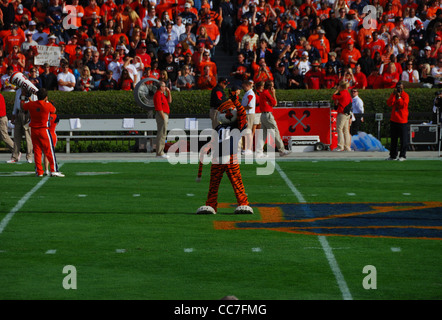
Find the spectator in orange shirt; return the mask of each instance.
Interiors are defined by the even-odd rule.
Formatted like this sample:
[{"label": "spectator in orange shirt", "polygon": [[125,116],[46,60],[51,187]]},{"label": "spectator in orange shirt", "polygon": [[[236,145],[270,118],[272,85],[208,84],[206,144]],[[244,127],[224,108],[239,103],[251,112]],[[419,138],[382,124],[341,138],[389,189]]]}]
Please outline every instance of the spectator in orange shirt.
[{"label": "spectator in orange shirt", "polygon": [[436,14],[437,10],[440,9],[439,2],[440,1],[432,0],[434,1],[429,1],[430,6],[427,9],[426,14],[426,18],[427,20],[431,20],[435,19],[437,15]]},{"label": "spectator in orange shirt", "polygon": [[[121,28],[118,24],[115,28],[114,33],[111,37],[111,39],[110,40],[113,48],[116,49],[117,44],[121,42],[122,39],[123,39],[125,44],[129,44],[129,39],[126,34],[123,33]],[[120,37],[124,37],[122,38]]]},{"label": "spectator in orange shirt", "polygon": [[208,67],[212,75],[213,74],[216,78],[217,74],[217,68],[216,64],[212,61],[210,59],[210,54],[208,50],[204,50],[204,52],[200,59],[198,66],[197,65],[200,74],[203,74],[205,68]]},{"label": "spectator in orange shirt", "polygon": [[330,16],[330,11],[332,10],[331,8],[327,6],[327,2],[325,1],[321,1],[320,6],[320,7],[317,11],[317,15],[320,19],[322,21],[326,19]]},{"label": "spectator in orange shirt", "polygon": [[81,26],[82,26],[82,20],[85,14],[84,7],[79,4],[79,0],[72,0],[72,4],[70,5],[66,5],[65,8],[66,13],[71,15],[73,16],[70,22],[68,21],[70,24],[74,24],[77,28]]},{"label": "spectator in orange shirt", "polygon": [[272,72],[271,72],[269,67],[267,66],[264,58],[260,58],[258,65],[254,61],[252,64],[252,68],[254,71],[253,81],[256,83],[261,82],[273,81],[274,79]]},{"label": "spectator in orange shirt", "polygon": [[377,30],[375,29],[377,28],[365,28],[363,24],[364,24],[362,19],[359,26],[359,30],[357,34],[357,43],[358,43],[360,48],[362,49],[367,44],[367,40],[370,39],[371,41],[372,37],[372,33]]},{"label": "spectator in orange shirt", "polygon": [[375,53],[378,52],[381,54],[384,52],[385,46],[385,42],[381,39],[378,38],[379,34],[379,32],[378,31],[374,31],[372,34],[372,41],[369,43],[368,48],[370,49],[371,53],[371,58],[374,58]]},{"label": "spectator in orange shirt", "polygon": [[[101,15],[102,13],[104,23],[105,23],[109,20],[113,19],[116,14],[117,10],[118,10],[117,6],[113,0],[108,0],[102,4],[101,7]],[[146,0],[145,3],[149,4],[148,0],[147,2]],[[78,0],[73,0],[76,1],[78,2]]]},{"label": "spectator in orange shirt", "polygon": [[37,21],[45,21],[45,20],[47,13],[46,9],[42,1],[36,1],[35,4],[36,5],[32,7],[32,17]]},{"label": "spectator in orange shirt", "polygon": [[357,61],[361,58],[361,54],[359,50],[354,47],[354,42],[353,40],[349,40],[347,44],[347,48],[342,50],[341,57],[341,61],[343,65],[348,65],[352,68],[354,68]]},{"label": "spectator in orange shirt", "polygon": [[346,22],[345,28],[344,30],[340,32],[336,40],[337,45],[341,47],[341,48],[345,46],[347,42],[351,39],[351,40],[356,41],[357,37],[357,33],[352,29],[352,23],[348,22],[347,24]]},{"label": "spectator in orange shirt", "polygon": [[67,43],[65,48],[64,49],[65,52],[71,56],[75,55],[75,51],[78,45],[78,37],[75,33],[71,38],[71,40]]},{"label": "spectator in orange shirt", "polygon": [[381,23],[379,23],[378,28],[378,30],[381,30],[381,27],[385,25],[387,29],[388,32],[392,32],[391,31],[394,27],[394,13],[393,16],[389,15],[384,12],[384,14],[381,19]]},{"label": "spectator in orange shirt", "polygon": [[89,5],[84,8],[84,17],[82,18],[84,23],[87,25],[91,25],[94,18],[95,19],[101,19],[101,10],[99,6],[97,5],[96,0],[90,0],[89,3]]},{"label": "spectator in orange shirt", "polygon": [[17,45],[20,49],[22,43],[26,40],[25,39],[24,37],[18,34],[18,26],[14,25],[11,28],[11,33],[3,40],[4,44],[4,49],[6,53],[10,53],[13,51],[13,47]]},{"label": "spectator in orange shirt", "polygon": [[213,46],[211,50],[212,55],[216,54],[215,53],[215,48],[218,43],[219,43],[220,37],[219,27],[213,22],[210,15],[205,16],[205,22],[201,23],[196,33],[198,37],[200,33],[200,29],[204,26],[206,30],[209,37],[212,41],[213,42]]},{"label": "spectator in orange shirt", "polygon": [[361,66],[358,62],[355,67],[354,77],[355,83],[353,87],[353,88],[362,89],[366,89],[367,85],[367,78],[363,72],[361,70]]},{"label": "spectator in orange shirt", "polygon": [[218,13],[214,11],[210,10],[210,5],[208,0],[202,0],[201,3],[201,9],[199,13],[199,17],[202,19],[204,19],[208,14],[211,18],[212,22],[216,24],[219,27],[221,27],[222,20],[222,16]]},{"label": "spectator in orange shirt", "polygon": [[249,24],[248,19],[242,19],[241,22],[241,24],[236,28],[235,33],[235,41],[236,41],[238,45],[238,49],[237,50],[239,53],[240,49],[240,44],[244,35],[248,33],[249,31]]},{"label": "spectator in orange shirt", "polygon": [[9,53],[6,60],[6,63],[14,67],[14,72],[17,71],[23,72],[24,69],[26,64],[26,58],[21,52],[20,54],[19,47],[15,44],[12,48],[12,52]]},{"label": "spectator in orange shirt", "polygon": [[17,8],[15,16],[15,22],[18,23],[22,20],[22,17],[26,16],[29,18],[33,17],[32,16],[31,12],[20,3],[17,7]]},{"label": "spectator in orange shirt", "polygon": [[210,68],[209,66],[205,66],[202,73],[198,78],[197,83],[197,88],[203,90],[210,90],[214,88],[216,86],[217,82],[216,77],[211,73]]},{"label": "spectator in orange shirt", "polygon": [[321,63],[323,64],[327,63],[328,59],[328,55],[330,51],[330,45],[328,40],[325,36],[325,32],[322,28],[317,31],[318,33],[318,39],[313,41],[311,44],[314,47],[319,51],[321,58]]}]

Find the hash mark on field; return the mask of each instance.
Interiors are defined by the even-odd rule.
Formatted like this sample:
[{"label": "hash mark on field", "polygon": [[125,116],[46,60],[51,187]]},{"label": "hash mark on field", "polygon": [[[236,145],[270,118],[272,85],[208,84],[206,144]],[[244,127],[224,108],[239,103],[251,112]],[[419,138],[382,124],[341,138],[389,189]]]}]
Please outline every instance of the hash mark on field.
[{"label": "hash mark on field", "polygon": [[188,193],[187,196],[190,197],[194,196],[194,194],[190,193]]},{"label": "hash mark on field", "polygon": [[133,197],[140,197],[142,195],[138,194],[133,194]]},{"label": "hash mark on field", "polygon": [[[341,250],[350,249],[350,247],[339,247],[335,248],[330,248],[333,250]],[[321,249],[321,250],[324,248],[320,247],[304,247],[304,249]]]},{"label": "hash mark on field", "polygon": [[184,252],[189,253],[194,251],[194,249],[192,248],[184,248]]},{"label": "hash mark on field", "polygon": [[252,252],[260,252],[263,250],[261,248],[257,247],[253,248],[252,247]]},{"label": "hash mark on field", "polygon": [[347,195],[351,196],[355,196],[357,194],[353,193],[347,193]]},{"label": "hash mark on field", "polygon": [[401,252],[401,248],[399,247],[391,247],[391,251],[394,252]]},{"label": "hash mark on field", "polygon": [[57,250],[53,249],[49,249],[51,250],[48,250],[44,253],[47,254],[55,254]]},{"label": "hash mark on field", "polygon": [[115,252],[118,253],[125,253],[126,251],[126,249],[116,249]]},{"label": "hash mark on field", "polygon": [[404,195],[408,196],[412,194],[410,193],[403,193],[403,195]]},{"label": "hash mark on field", "polygon": [[84,194],[80,194],[77,196],[81,198],[82,197],[86,197],[88,196]]}]

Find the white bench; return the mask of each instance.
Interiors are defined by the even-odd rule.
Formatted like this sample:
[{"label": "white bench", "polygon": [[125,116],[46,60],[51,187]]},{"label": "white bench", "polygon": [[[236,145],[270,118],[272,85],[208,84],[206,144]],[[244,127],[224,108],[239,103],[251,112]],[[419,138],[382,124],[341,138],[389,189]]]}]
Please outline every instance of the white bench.
[{"label": "white bench", "polygon": [[[70,143],[72,139],[137,139],[142,138],[149,139],[152,146],[152,139],[156,137],[157,125],[155,119],[133,119],[127,118],[125,119],[61,119],[56,129],[58,140],[62,139],[66,140],[66,153],[70,153]],[[189,119],[194,119],[194,118],[186,119],[169,119],[168,127],[168,131],[175,129],[189,131]],[[201,118],[192,123],[198,132],[211,128],[211,120],[208,118]],[[79,134],[84,132],[93,133],[98,133],[115,132],[128,133],[135,130],[139,134],[117,135],[107,135]]]}]

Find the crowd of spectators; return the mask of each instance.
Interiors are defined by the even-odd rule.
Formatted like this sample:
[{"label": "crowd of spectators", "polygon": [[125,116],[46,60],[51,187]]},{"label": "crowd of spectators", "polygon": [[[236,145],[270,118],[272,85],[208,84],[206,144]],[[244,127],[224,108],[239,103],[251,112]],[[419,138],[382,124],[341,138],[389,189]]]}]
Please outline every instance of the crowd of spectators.
[{"label": "crowd of spectators", "polygon": [[[246,80],[257,82],[272,80],[276,89],[307,89],[336,88],[341,80],[348,82],[351,88],[365,89],[394,88],[398,81],[418,86],[429,87],[442,85],[442,6],[439,0],[194,0],[0,0],[0,74],[2,91],[14,91],[14,86],[9,83],[9,76],[16,71],[23,72],[38,87],[59,91],[133,90],[138,81],[147,77],[162,80],[172,90],[212,89],[217,84],[218,68],[216,61],[217,49],[231,55],[234,62],[230,75],[233,85],[239,85]],[[39,54],[37,45],[60,47],[61,57],[58,65],[35,65],[35,57]]]}]

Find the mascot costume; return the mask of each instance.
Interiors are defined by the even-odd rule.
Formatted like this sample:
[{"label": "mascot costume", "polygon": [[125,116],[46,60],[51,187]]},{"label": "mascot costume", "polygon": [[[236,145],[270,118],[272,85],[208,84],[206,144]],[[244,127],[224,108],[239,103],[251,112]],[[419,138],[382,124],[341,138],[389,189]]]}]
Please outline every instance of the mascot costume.
[{"label": "mascot costume", "polygon": [[[217,136],[212,138],[211,143],[207,148],[211,148],[212,161],[210,175],[210,182],[208,195],[206,205],[199,208],[196,213],[199,214],[216,214],[218,203],[218,192],[220,183],[225,172],[229,179],[233,188],[237,201],[238,205],[234,212],[237,214],[253,214],[253,210],[249,205],[242,180],[240,169],[237,156],[239,144],[241,137],[240,132],[247,128],[246,111],[239,101],[239,99],[235,91],[231,91],[229,99],[221,103],[218,109],[218,119],[220,123],[215,129]],[[198,172],[197,182],[200,181],[202,173],[202,161],[200,161]],[[219,142],[216,145],[215,141]]]}]

